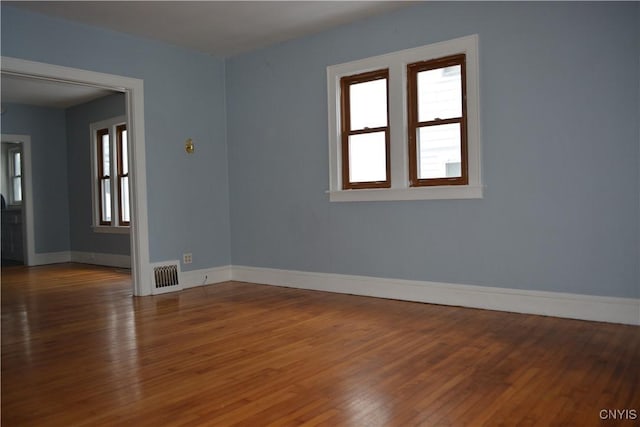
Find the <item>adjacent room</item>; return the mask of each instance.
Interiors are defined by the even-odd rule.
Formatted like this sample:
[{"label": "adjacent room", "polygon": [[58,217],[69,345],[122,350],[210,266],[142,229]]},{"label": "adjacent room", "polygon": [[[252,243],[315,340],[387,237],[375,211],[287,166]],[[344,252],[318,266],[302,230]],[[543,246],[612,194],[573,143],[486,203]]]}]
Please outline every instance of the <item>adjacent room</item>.
[{"label": "adjacent room", "polygon": [[1,414],[2,425],[242,425],[419,426],[444,425],[637,425],[640,415],[640,2],[399,2],[390,1],[288,2],[1,2],[2,137]]}]

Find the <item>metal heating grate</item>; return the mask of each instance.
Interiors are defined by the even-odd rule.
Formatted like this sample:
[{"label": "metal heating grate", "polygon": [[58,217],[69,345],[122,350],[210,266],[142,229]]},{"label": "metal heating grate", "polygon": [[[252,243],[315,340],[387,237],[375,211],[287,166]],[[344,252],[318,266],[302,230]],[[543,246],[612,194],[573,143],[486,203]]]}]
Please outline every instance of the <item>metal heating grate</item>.
[{"label": "metal heating grate", "polygon": [[178,267],[176,263],[171,265],[166,265],[158,266],[154,267],[153,271],[154,275],[154,285],[156,289],[163,289],[169,287],[175,286],[179,286],[179,280]]}]

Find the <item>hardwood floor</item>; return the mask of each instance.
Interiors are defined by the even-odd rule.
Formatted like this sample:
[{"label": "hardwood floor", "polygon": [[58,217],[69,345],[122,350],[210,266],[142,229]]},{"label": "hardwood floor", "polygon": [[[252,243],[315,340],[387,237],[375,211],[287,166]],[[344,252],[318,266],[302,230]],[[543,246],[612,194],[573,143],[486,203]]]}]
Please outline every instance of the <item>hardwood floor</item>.
[{"label": "hardwood floor", "polygon": [[[640,327],[599,323],[422,304],[231,282],[161,296],[133,298],[128,273],[110,268],[65,264],[35,268],[13,267],[2,268],[1,418],[3,426],[164,426],[234,425],[253,426],[387,426],[638,425],[640,418]],[[600,420],[601,409],[625,410],[628,418],[637,413],[636,420]]]}]

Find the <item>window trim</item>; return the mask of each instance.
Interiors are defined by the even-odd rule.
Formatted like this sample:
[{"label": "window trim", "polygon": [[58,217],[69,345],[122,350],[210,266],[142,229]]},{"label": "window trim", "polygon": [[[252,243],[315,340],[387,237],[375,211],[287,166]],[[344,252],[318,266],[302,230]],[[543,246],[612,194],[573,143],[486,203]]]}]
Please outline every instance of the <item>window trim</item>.
[{"label": "window trim", "polygon": [[[327,67],[329,146],[329,200],[333,202],[360,201],[458,199],[482,198],[484,187],[482,183],[481,164],[481,145],[479,100],[478,34],[455,39]],[[464,185],[443,185],[410,187],[409,176],[407,89],[407,65],[415,63],[462,53],[466,54],[466,78],[467,112],[466,116],[468,156],[468,183]],[[384,68],[389,68],[388,90],[389,126],[390,139],[391,187],[383,189],[343,189],[342,184],[340,79],[345,76],[353,75]]]},{"label": "window trim", "polygon": [[111,165],[111,170],[109,174],[111,185],[112,200],[111,213],[111,223],[104,223],[101,219],[101,199],[98,185],[99,181],[98,174],[100,166],[98,164],[98,147],[97,132],[101,129],[109,129],[115,137],[117,133],[115,129],[119,126],[128,124],[126,116],[118,116],[97,122],[90,123],[91,169],[92,213],[92,230],[97,233],[128,234],[132,226],[119,223],[119,204],[120,192],[116,185],[118,183],[117,176],[117,165],[118,161],[117,152],[117,138],[110,138]]}]

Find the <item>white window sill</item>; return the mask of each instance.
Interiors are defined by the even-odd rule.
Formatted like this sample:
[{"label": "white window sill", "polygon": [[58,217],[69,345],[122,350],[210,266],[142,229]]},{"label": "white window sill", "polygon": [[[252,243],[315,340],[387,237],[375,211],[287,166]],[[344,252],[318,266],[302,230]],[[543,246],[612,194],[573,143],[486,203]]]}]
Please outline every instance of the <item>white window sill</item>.
[{"label": "white window sill", "polygon": [[470,199],[481,199],[483,196],[483,191],[484,187],[480,185],[472,186],[445,186],[431,187],[388,189],[364,189],[350,190],[328,191],[331,202],[383,201],[424,200]]},{"label": "white window sill", "polygon": [[130,227],[126,226],[92,226],[93,232],[97,233],[116,234],[129,234],[130,232]]}]

